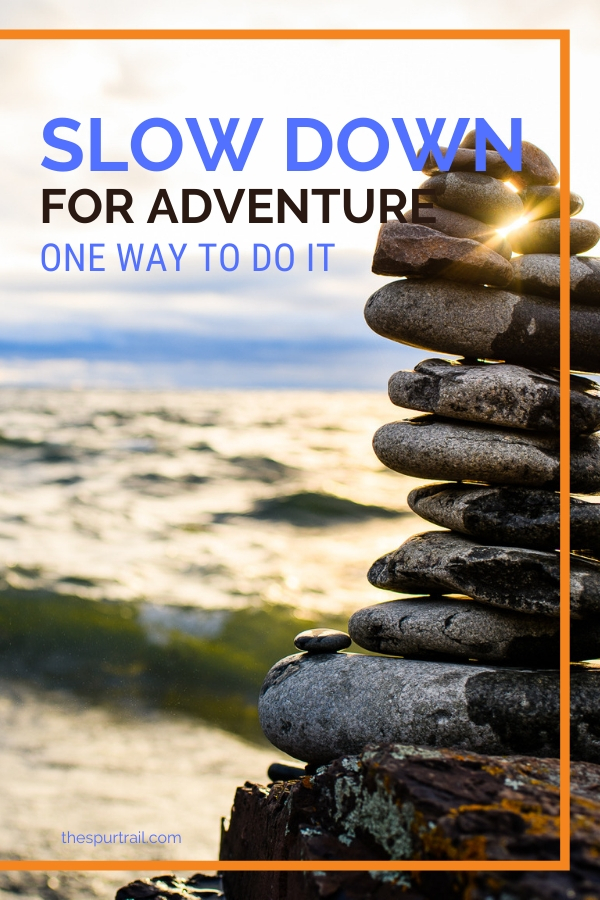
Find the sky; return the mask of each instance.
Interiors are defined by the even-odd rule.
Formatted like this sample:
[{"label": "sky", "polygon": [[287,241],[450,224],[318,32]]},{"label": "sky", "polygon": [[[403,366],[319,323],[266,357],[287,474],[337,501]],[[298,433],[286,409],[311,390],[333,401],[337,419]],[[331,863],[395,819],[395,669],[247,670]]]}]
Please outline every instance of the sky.
[{"label": "sky", "polygon": [[[304,42],[25,42],[3,43],[0,59],[0,107],[4,124],[0,155],[2,286],[0,296],[0,384],[22,383],[157,386],[378,388],[392,369],[412,365],[424,354],[371,336],[361,313],[366,299],[385,280],[369,273],[379,217],[362,224],[348,223],[335,200],[330,224],[321,223],[316,202],[311,199],[308,223],[249,225],[245,199],[233,224],[224,224],[214,201],[211,216],[201,224],[170,223],[165,216],[148,225],[147,214],[159,189],[166,189],[178,212],[183,188],[220,189],[229,202],[239,188],[283,188],[296,199],[301,188],[349,188],[357,211],[365,205],[366,189],[399,188],[408,194],[425,179],[410,169],[391,118],[403,117],[416,148],[420,143],[415,117],[446,118],[445,143],[458,118],[484,116],[508,143],[511,116],[523,118],[523,137],[541,145],[559,166],[557,41]],[[600,221],[600,191],[589,176],[598,129],[591,108],[595,72],[594,59],[599,19],[596,3],[467,4],[434,0],[426,8],[406,3],[252,3],[146,2],[143,8],[127,0],[97,4],[83,0],[3,1],[0,27],[361,28],[571,28],[573,45],[572,188],[585,196],[584,216]],[[74,223],[66,210],[53,210],[47,225],[40,220],[43,189],[94,189],[103,200],[108,187],[131,192],[133,224],[106,223],[103,211],[95,223]],[[208,119],[238,117],[242,135],[253,117],[264,119],[243,171],[234,172],[224,159],[213,173],[205,171],[185,120],[196,118],[210,149],[214,144]],[[286,118],[311,117],[323,122],[334,136],[331,160],[315,172],[286,172]],[[142,168],[133,159],[129,141],[138,124],[154,116],[171,121],[183,137],[182,155],[171,169],[155,173]],[[380,122],[389,138],[389,152],[383,164],[370,171],[355,171],[340,161],[335,144],[342,126],[360,116]],[[73,172],[53,172],[40,165],[45,153],[59,161],[67,154],[43,145],[42,127],[57,116],[82,122],[77,133],[59,132],[81,144],[84,162]],[[89,149],[90,118],[101,118],[103,160],[128,161],[127,172],[90,172]],[[64,270],[65,244],[78,250],[83,243],[89,269],[89,244],[101,244],[103,272]],[[374,134],[364,129],[355,131],[348,146],[355,159],[368,160],[378,147]],[[117,243],[145,247],[139,272],[120,272]],[[164,158],[171,147],[165,133],[154,129],[141,144],[150,159]],[[54,273],[42,269],[41,248],[50,242],[61,250],[61,263]],[[240,250],[238,269],[226,272],[219,264],[220,248],[228,242]],[[275,269],[275,248],[283,243],[294,248],[294,264],[287,272]],[[253,244],[267,245],[272,262],[265,271],[253,271]],[[305,160],[319,152],[315,133],[301,131],[300,156]],[[167,270],[156,264],[146,271],[153,245],[160,247]],[[327,273],[317,243],[331,243]],[[215,243],[209,272],[202,243]],[[283,246],[279,263],[286,269],[291,259]],[[308,244],[313,244],[313,272],[308,271]],[[233,266],[233,249],[223,255],[224,266]],[[265,265],[267,250],[259,248],[258,264]],[[178,272],[174,257],[186,243]],[[52,267],[57,256],[51,248],[45,261]]]}]

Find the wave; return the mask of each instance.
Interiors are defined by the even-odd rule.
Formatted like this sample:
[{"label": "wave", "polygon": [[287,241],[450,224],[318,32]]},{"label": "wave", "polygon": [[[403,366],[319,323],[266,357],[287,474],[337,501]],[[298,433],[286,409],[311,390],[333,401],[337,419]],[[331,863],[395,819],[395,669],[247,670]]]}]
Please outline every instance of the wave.
[{"label": "wave", "polygon": [[50,591],[9,588],[0,589],[0,675],[70,690],[93,701],[128,706],[134,704],[191,714],[255,742],[266,743],[258,724],[257,707],[258,694],[266,672],[277,660],[294,652],[293,634],[318,625],[347,629],[347,618],[329,615],[325,623],[298,617],[289,606],[266,604],[233,610],[209,610],[117,601],[96,601]]},{"label": "wave", "polygon": [[258,456],[241,456],[231,457],[226,460],[237,468],[234,476],[238,479],[259,481],[265,483],[274,483],[283,480],[297,473],[297,469],[269,457],[256,455]]},{"label": "wave", "polygon": [[377,505],[362,504],[344,497],[316,491],[300,491],[295,493],[257,501],[249,515],[253,518],[287,522],[300,527],[321,527],[345,521],[357,522],[375,518],[396,518],[407,514]]}]

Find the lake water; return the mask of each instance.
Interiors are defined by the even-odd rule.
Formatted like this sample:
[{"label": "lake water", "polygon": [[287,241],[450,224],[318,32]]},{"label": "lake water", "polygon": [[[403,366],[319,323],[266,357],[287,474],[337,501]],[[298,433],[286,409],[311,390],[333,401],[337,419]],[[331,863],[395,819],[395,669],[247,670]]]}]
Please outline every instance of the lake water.
[{"label": "lake water", "polygon": [[[371,452],[371,436],[379,424],[404,416],[382,394],[297,392],[66,392],[6,389],[0,392],[0,558],[8,582],[19,587],[40,587],[97,599],[140,599],[160,605],[186,605],[218,610],[266,600],[321,613],[351,609],[381,599],[380,592],[369,586],[364,575],[375,557],[398,543],[422,523],[407,510],[406,493],[414,481],[386,470]],[[359,504],[406,513],[391,521],[358,507],[340,511],[327,498],[334,494]]]},{"label": "lake water", "polygon": [[[285,757],[261,742],[254,719],[257,687],[272,662],[293,651],[293,636],[307,623],[340,625],[355,608],[390,598],[368,585],[365,574],[373,560],[425,526],[406,507],[406,493],[416,482],[383,469],[371,450],[371,436],[380,424],[404,416],[382,394],[298,392],[153,392],[4,389],[0,394],[0,618],[7,647],[0,696],[3,819],[0,825],[0,854],[5,858],[217,858],[220,818],[228,814],[236,787],[247,779],[265,782],[268,763]],[[182,834],[182,844],[172,848],[64,847],[61,832],[161,830]],[[101,874],[64,886],[63,896],[102,896],[115,879]],[[35,883],[0,882],[37,896]]]}]

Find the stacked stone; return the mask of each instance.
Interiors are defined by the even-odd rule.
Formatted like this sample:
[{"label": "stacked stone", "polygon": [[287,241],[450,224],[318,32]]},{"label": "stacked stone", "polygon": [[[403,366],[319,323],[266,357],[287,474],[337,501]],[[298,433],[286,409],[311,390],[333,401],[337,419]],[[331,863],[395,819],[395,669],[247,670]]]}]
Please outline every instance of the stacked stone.
[{"label": "stacked stone", "polygon": [[[382,226],[374,255],[373,272],[398,277],[369,298],[364,315],[373,331],[399,343],[462,357],[456,360],[429,359],[390,378],[391,402],[426,414],[382,426],[374,436],[374,451],[382,463],[399,473],[440,482],[411,490],[407,502],[419,516],[444,529],[419,533],[374,563],[367,577],[378,588],[412,596],[361,609],[350,618],[349,635],[364,649],[401,658],[338,653],[350,640],[342,635],[304,635],[296,646],[309,652],[282,659],[267,676],[259,705],[262,727],[274,745],[309,763],[322,763],[344,754],[358,753],[369,743],[395,742],[505,754],[559,755],[559,378],[559,174],[545,152],[523,141],[522,171],[513,172],[497,152],[486,149],[486,174],[475,172],[474,133],[466,136],[448,172],[441,172],[430,155],[423,170],[430,177],[420,188],[432,192],[436,203]],[[580,661],[600,657],[600,504],[572,499],[571,614],[572,758],[600,762],[600,668]],[[581,374],[600,371],[600,259],[576,256],[597,244],[600,229],[593,221],[571,218],[572,367]],[[591,379],[571,375],[571,490],[578,494],[600,494],[600,391]],[[571,194],[571,215],[581,212],[583,199]],[[504,237],[497,232],[524,218],[528,221]]]}]

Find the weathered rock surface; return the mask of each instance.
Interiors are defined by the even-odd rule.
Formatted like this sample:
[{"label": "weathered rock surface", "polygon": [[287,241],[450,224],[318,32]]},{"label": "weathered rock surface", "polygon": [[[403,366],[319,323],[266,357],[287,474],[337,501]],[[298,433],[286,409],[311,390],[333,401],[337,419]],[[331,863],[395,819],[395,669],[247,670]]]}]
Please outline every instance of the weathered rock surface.
[{"label": "weathered rock surface", "polygon": [[[559,855],[558,760],[527,757],[496,757],[395,745],[371,745],[358,755],[336,760],[315,776],[266,788],[248,783],[237,791],[228,830],[222,833],[221,860],[388,860],[392,859],[489,860],[557,860]],[[597,851],[600,840],[600,770],[593,763],[571,763],[571,866],[569,871],[537,871],[399,872],[385,871],[357,872],[229,872],[222,874],[229,900],[321,900],[326,897],[348,900],[542,900],[590,900],[600,895],[600,867]]]},{"label": "weathered rock surface", "polygon": [[[556,254],[527,254],[517,257],[511,261],[513,276],[509,286],[510,290],[558,299],[560,295],[560,256]],[[570,256],[570,293],[573,300],[586,304],[600,305],[600,258]]]},{"label": "weathered rock surface", "polygon": [[[559,173],[547,154],[535,145],[526,141],[522,141],[521,172],[512,172],[509,179],[515,186],[522,189],[532,185],[556,185],[559,181]],[[475,148],[475,129],[466,134],[460,145],[461,148]],[[486,140],[486,147],[488,151],[494,151],[493,145]]]},{"label": "weathered rock surface", "polygon": [[[444,209],[435,205],[431,210],[421,210],[420,215],[436,220],[426,223],[427,227],[454,237],[471,239],[486,245],[509,261],[512,255],[512,249],[508,240],[500,235],[494,228],[470,216]],[[412,209],[403,214],[408,223],[413,223],[413,211]]]},{"label": "weathered rock surface", "polygon": [[[378,459],[387,467],[406,475],[434,480],[475,481],[543,487],[557,487],[559,475],[559,440],[557,436],[533,432],[525,432],[444,419],[434,415],[424,415],[403,421],[388,423],[377,430],[373,439],[373,446]],[[571,443],[571,490],[576,493],[594,493],[600,490],[600,435],[580,436]]]},{"label": "weathered rock surface", "polygon": [[300,650],[312,653],[328,653],[346,649],[350,646],[351,642],[349,635],[335,629],[323,628],[314,628],[299,633],[294,639],[295,646]]},{"label": "weathered rock surface", "polygon": [[456,281],[505,286],[513,279],[513,270],[509,262],[484,244],[470,239],[452,237],[426,226],[390,221],[381,226],[373,259],[372,270],[375,274],[390,276],[408,276],[412,275],[439,276]]},{"label": "weathered rock surface", "polygon": [[[352,615],[349,622],[349,630],[356,644],[370,651],[416,659],[459,661],[471,660],[486,663],[547,668],[559,666],[559,620],[555,617],[533,615],[496,608],[468,599],[435,594],[428,597],[402,598],[363,608]],[[570,639],[571,661],[596,659],[600,654],[600,618],[572,621]]]},{"label": "weathered rock surface", "polygon": [[[474,149],[460,147],[456,152],[448,170],[441,170],[438,166],[432,153],[430,152],[422,169],[423,173],[428,176],[439,174],[443,171],[476,172],[476,155]],[[480,173],[501,180],[509,180],[514,172],[499,153],[489,149],[485,155],[485,171]],[[440,147],[444,157],[448,148]]]},{"label": "weathered rock surface", "polygon": [[[501,360],[526,366],[559,367],[559,306],[557,301],[483,286],[458,284],[441,279],[407,279],[387,283],[370,297],[365,308],[365,319],[373,330],[386,338],[430,351],[482,359]],[[591,373],[600,371],[600,309],[575,303],[571,307],[571,365],[574,370]]]},{"label": "weathered rock surface", "polygon": [[194,875],[189,878],[183,878],[169,874],[146,879],[138,879],[121,888],[117,892],[115,900],[186,900],[194,898],[198,900],[214,900],[225,899],[221,878],[198,874]]},{"label": "weathered rock surface", "polygon": [[[530,222],[523,226],[510,232],[510,242],[514,251],[521,254],[558,254],[560,250],[560,218],[549,218]],[[600,227],[595,223],[589,220],[575,218],[569,220],[570,232],[570,251],[571,255],[585,252],[593,248],[600,238]]]},{"label": "weathered rock surface", "polygon": [[[553,186],[532,185],[523,190],[520,195],[523,203],[525,215],[532,220],[559,217],[560,213],[560,188]],[[580,195],[570,192],[570,216],[576,215],[583,210],[584,202]]]},{"label": "weathered rock surface", "polygon": [[[459,146],[462,148],[475,149],[476,145],[476,131],[477,130],[473,129],[467,132],[466,132]],[[489,140],[486,140],[486,150],[494,150],[493,146]]]},{"label": "weathered rock surface", "polygon": [[[396,550],[381,557],[373,563],[368,573],[369,582],[379,588],[404,593],[459,593],[484,603],[515,611],[552,616],[559,616],[559,554],[523,548],[482,544],[453,532],[434,531],[413,535]],[[572,556],[571,561],[571,617],[578,618],[600,616],[600,563]]]},{"label": "weathered rock surface", "polygon": [[[535,145],[526,141],[522,141],[521,171],[510,171],[509,180],[517,187],[522,189],[535,185],[556,185],[559,181],[559,173],[547,154]],[[475,149],[475,129],[466,134],[460,145],[461,148]],[[492,144],[486,140],[486,147],[488,152],[495,152]]]},{"label": "weathered rock surface", "polygon": [[[559,667],[559,624],[556,618],[515,613],[498,609],[468,600],[435,596],[395,600],[360,609],[351,616],[348,627],[355,643],[367,650],[417,659],[469,661],[475,660],[481,663],[503,663],[507,665],[527,665],[537,667]],[[592,653],[577,658],[590,658],[600,653],[600,626]]]},{"label": "weathered rock surface", "polygon": [[510,180],[517,187],[521,189],[533,185],[557,185],[560,177],[558,170],[554,165],[547,154],[535,145],[526,141],[522,141],[522,150],[521,171],[513,173]]},{"label": "weathered rock surface", "polygon": [[[535,756],[555,756],[558,752],[559,671],[535,670],[345,654],[315,655],[301,654],[288,657],[275,664],[267,675],[259,698],[259,718],[265,735],[279,749],[311,764],[322,764],[338,756],[360,752],[369,742],[395,742],[437,747],[449,747],[488,753],[528,753]],[[600,738],[597,727],[597,699],[600,688],[600,670],[585,664],[572,664],[571,707],[573,743],[572,758],[600,761]]]},{"label": "weathered rock surface", "polygon": [[[559,548],[559,494],[551,491],[518,487],[442,483],[415,488],[408,495],[408,504],[415,513],[436,525],[466,534],[484,543],[498,544],[544,550],[554,550]],[[571,548],[592,556],[600,555],[600,505],[571,497]]]},{"label": "weathered rock surface", "polygon": [[[558,432],[560,423],[559,410],[559,379],[549,374],[508,364],[461,364],[442,359],[427,359],[416,365],[414,371],[400,371],[393,374],[389,381],[389,394],[391,402],[400,407],[435,413],[444,416],[508,427]],[[572,375],[571,384],[571,427],[574,434],[588,433],[600,428],[600,393],[597,383]]]},{"label": "weathered rock surface", "polygon": [[472,216],[488,224],[503,227],[508,225],[523,215],[523,204],[518,194],[513,191],[503,182],[486,174],[462,172],[448,172],[433,176],[419,187],[435,191],[435,202],[439,206]]}]

